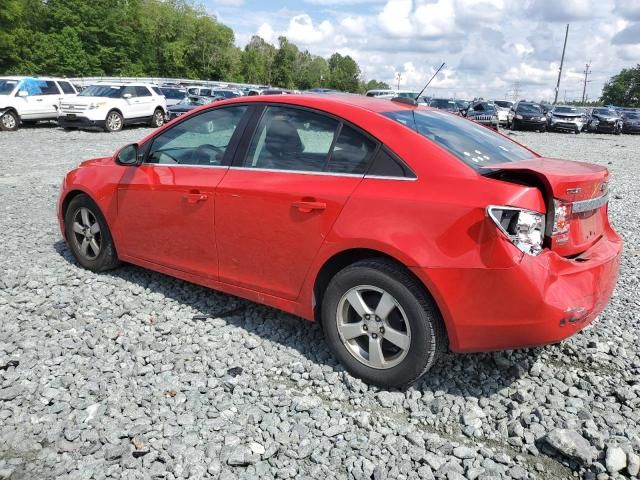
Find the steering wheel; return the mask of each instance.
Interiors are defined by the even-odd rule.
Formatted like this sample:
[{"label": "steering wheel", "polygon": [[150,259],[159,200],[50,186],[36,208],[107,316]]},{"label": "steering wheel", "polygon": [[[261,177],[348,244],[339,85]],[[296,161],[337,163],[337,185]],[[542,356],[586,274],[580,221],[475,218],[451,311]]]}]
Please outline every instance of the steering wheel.
[{"label": "steering wheel", "polygon": [[212,164],[212,157],[210,151],[212,150],[216,153],[214,158],[217,160],[219,155],[224,155],[224,149],[211,144],[202,144],[195,149],[192,154],[190,160],[190,164]]}]

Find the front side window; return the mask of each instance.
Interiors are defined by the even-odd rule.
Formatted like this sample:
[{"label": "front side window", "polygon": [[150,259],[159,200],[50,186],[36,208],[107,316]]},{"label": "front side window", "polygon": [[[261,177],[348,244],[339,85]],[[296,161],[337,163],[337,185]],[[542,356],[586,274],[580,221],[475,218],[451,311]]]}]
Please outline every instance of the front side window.
[{"label": "front side window", "polygon": [[518,161],[535,157],[532,152],[487,128],[460,117],[436,110],[408,109],[399,111],[386,112],[382,114],[396,121],[417,132],[448,151],[468,165],[477,170],[487,165]]},{"label": "front side window", "polygon": [[181,122],[159,135],[154,139],[148,154],[147,163],[167,165],[185,165],[220,166],[225,164],[225,153],[233,135],[247,109],[247,106],[235,106],[207,111]]},{"label": "front side window", "polygon": [[271,169],[277,170],[310,171],[322,172],[325,168],[337,129],[340,121],[305,110],[285,107],[267,106],[257,127],[244,162],[244,167]]}]

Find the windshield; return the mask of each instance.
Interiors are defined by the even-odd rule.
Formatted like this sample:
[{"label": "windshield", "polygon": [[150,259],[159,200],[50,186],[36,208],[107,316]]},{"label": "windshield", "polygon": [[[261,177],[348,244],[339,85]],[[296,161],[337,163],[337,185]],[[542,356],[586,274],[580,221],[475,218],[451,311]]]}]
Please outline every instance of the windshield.
[{"label": "windshield", "polygon": [[119,98],[121,94],[125,87],[123,86],[99,85],[92,85],[83,90],[78,96],[104,97],[113,98]]},{"label": "windshield", "polygon": [[496,109],[494,104],[483,102],[477,104],[473,106],[473,111],[478,112],[496,112]]},{"label": "windshield", "polygon": [[184,90],[180,90],[171,88],[162,88],[160,89],[165,98],[170,99],[183,99],[187,94],[188,93]]},{"label": "windshield", "polygon": [[510,107],[514,104],[513,103],[508,101],[503,101],[497,100],[493,102],[496,103],[494,104],[501,108],[512,108]]},{"label": "windshield", "polygon": [[558,106],[553,109],[554,114],[555,113],[571,113],[575,114],[577,113],[581,113],[576,107],[562,106]]},{"label": "windshield", "polygon": [[417,97],[418,93],[419,92],[400,92],[396,94],[398,95],[396,96],[404,98],[409,98],[413,99]]},{"label": "windshield", "polygon": [[518,113],[519,112],[528,113],[534,113],[538,114],[542,113],[542,109],[538,105],[532,104],[519,104],[517,108]]},{"label": "windshield", "polygon": [[614,110],[605,108],[597,108],[595,109],[594,109],[593,113],[598,114],[610,116],[617,116],[616,112]]},{"label": "windshield", "polygon": [[440,109],[457,110],[457,106],[456,102],[452,100],[442,99],[435,99],[431,101],[430,106],[433,107]]},{"label": "windshield", "polygon": [[382,114],[417,132],[448,151],[462,161],[476,170],[480,170],[483,166],[499,163],[514,162],[535,157],[533,153],[514,142],[480,125],[452,114],[430,110],[415,109],[387,112]]},{"label": "windshield", "polygon": [[188,106],[198,106],[206,104],[210,102],[206,98],[194,96],[190,97],[187,97],[181,100],[177,105]]},{"label": "windshield", "polygon": [[18,85],[19,81],[17,80],[12,80],[0,79],[0,95],[9,95],[15,88]]}]

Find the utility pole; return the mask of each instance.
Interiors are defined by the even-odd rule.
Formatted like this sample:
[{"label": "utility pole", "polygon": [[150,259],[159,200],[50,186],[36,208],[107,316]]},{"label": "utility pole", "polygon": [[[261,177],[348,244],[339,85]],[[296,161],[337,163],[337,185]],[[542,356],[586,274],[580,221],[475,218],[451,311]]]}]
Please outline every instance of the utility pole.
[{"label": "utility pole", "polygon": [[588,84],[592,81],[588,80],[588,76],[591,74],[590,65],[591,60],[590,59],[589,63],[585,64],[584,77],[583,89],[582,98],[582,102],[583,106],[585,104],[586,94],[586,90],[587,82]]},{"label": "utility pole", "polygon": [[512,101],[515,102],[519,99],[520,93],[520,81],[515,81],[512,87]]},{"label": "utility pole", "polygon": [[402,75],[399,71],[397,74],[396,80],[397,78],[397,90],[401,89],[400,88],[400,82],[402,78]]},{"label": "utility pole", "polygon": [[562,52],[561,61],[558,75],[557,84],[555,90],[555,95],[554,102],[552,103],[556,104],[557,102],[560,85],[561,77],[563,66],[565,54],[568,35],[569,29],[569,24],[567,24],[566,29],[563,49]]}]

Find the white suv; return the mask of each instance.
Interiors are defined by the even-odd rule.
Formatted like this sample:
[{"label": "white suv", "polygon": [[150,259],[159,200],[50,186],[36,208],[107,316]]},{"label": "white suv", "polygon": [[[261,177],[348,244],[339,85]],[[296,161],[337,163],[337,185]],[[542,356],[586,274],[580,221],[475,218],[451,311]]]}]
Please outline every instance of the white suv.
[{"label": "white suv", "polygon": [[59,111],[58,124],[65,129],[76,128],[101,128],[108,132],[119,131],[126,125],[144,123],[156,128],[164,124],[167,109],[165,97],[157,86],[143,83],[101,83],[89,86],[74,98],[61,102]]},{"label": "white suv", "polygon": [[56,78],[12,76],[10,77],[0,77],[0,130],[6,130],[10,131],[17,130],[21,125],[42,120],[56,120],[58,116],[58,106],[60,101],[76,96],[77,91],[74,86],[68,81]]}]

